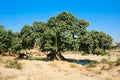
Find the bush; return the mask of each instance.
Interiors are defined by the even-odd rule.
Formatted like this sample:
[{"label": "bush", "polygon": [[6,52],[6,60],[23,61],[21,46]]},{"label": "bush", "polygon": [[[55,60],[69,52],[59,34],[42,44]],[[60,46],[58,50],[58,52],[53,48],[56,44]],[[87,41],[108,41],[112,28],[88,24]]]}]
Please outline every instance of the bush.
[{"label": "bush", "polygon": [[102,58],[101,63],[108,63],[108,60],[104,58]]},{"label": "bush", "polygon": [[110,61],[108,63],[111,69],[115,64],[114,63],[116,62]]},{"label": "bush", "polygon": [[[104,58],[102,58],[101,63],[104,63],[109,65],[109,68],[107,69],[106,70],[111,69],[114,65],[115,67],[115,62],[114,61],[110,61]],[[103,65],[102,70],[105,70],[104,68],[105,68]]]},{"label": "bush", "polygon": [[116,66],[119,66],[120,64],[120,57],[118,57],[118,58],[115,63],[116,63]]},{"label": "bush", "polygon": [[100,55],[104,55],[104,50],[99,48],[96,48],[93,52],[93,54]]},{"label": "bush", "polygon": [[16,60],[6,60],[6,64],[7,62],[6,66],[7,68],[11,68],[22,69],[21,63],[20,63]]},{"label": "bush", "polygon": [[95,64],[98,64],[94,62],[91,62],[85,66],[91,68],[93,67],[96,67],[97,65]]}]

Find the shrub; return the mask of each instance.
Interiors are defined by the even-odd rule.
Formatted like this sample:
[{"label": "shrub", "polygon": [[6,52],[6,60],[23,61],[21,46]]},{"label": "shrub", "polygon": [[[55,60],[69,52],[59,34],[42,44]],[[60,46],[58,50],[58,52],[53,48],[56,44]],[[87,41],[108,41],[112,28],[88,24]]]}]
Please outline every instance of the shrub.
[{"label": "shrub", "polygon": [[102,58],[101,61],[101,63],[108,63],[108,60],[104,58]]},{"label": "shrub", "polygon": [[111,62],[107,62],[109,63],[101,67],[101,70],[109,70],[113,68],[114,64],[114,62],[110,61]]},{"label": "shrub", "polygon": [[109,61],[108,59],[102,58],[101,63],[105,63],[110,65],[110,66],[114,65],[115,62],[113,61]]},{"label": "shrub", "polygon": [[113,67],[115,62],[111,61],[108,62],[108,63],[111,69]]},{"label": "shrub", "polygon": [[102,66],[101,69],[102,70],[107,70],[106,66]]},{"label": "shrub", "polygon": [[105,69],[107,70],[112,68],[115,64],[115,62],[114,61],[110,61],[104,58],[102,58],[101,63],[104,63],[109,65],[109,68],[106,69],[104,65],[102,68],[102,70],[106,70]]},{"label": "shrub", "polygon": [[22,69],[21,63],[20,63],[16,60],[6,60],[6,64],[7,62],[6,66],[7,68],[11,68]]},{"label": "shrub", "polygon": [[120,64],[120,57],[118,57],[118,58],[115,63],[116,63],[116,66],[119,66]]},{"label": "shrub", "polygon": [[93,54],[100,55],[104,55],[104,50],[99,48],[96,48],[93,52]]},{"label": "shrub", "polygon": [[86,67],[90,67],[90,68],[98,66],[95,64],[98,64],[94,62],[90,62],[90,63],[86,65]]}]

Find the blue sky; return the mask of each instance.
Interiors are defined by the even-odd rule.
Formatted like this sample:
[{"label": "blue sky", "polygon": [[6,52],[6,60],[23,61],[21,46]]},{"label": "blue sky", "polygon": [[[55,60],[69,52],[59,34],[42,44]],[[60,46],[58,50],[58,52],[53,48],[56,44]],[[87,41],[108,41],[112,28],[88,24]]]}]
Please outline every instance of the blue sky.
[{"label": "blue sky", "polygon": [[4,25],[5,27],[5,29],[10,29],[14,31],[14,32],[18,31],[18,33],[25,24],[32,25],[32,24],[34,21],[38,21],[47,22],[47,20],[50,18],[48,17],[54,16],[63,11],[67,11],[71,13],[79,19],[84,19],[90,22],[90,27],[89,25],[88,30],[92,30],[103,31],[112,36],[115,42],[120,42],[120,5],[120,0],[0,0],[0,24]]}]

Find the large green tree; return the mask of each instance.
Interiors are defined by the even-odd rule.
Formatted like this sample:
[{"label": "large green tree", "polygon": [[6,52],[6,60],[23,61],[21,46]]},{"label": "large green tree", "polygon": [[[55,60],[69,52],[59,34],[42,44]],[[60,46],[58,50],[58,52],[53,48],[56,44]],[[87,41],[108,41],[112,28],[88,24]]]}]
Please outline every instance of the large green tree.
[{"label": "large green tree", "polygon": [[51,53],[48,56],[49,59],[52,60],[56,59],[58,60],[62,60],[66,59],[61,55],[61,52],[68,50],[74,49],[76,47],[77,49],[77,46],[75,44],[77,40],[77,36],[78,38],[81,33],[83,35],[85,31],[85,29],[88,25],[89,23],[87,21],[83,20],[79,20],[74,16],[72,14],[65,12],[61,12],[63,13],[60,13],[56,16],[50,18],[47,23],[47,27],[41,39],[42,45],[40,46],[43,52],[44,51],[48,51]]}]

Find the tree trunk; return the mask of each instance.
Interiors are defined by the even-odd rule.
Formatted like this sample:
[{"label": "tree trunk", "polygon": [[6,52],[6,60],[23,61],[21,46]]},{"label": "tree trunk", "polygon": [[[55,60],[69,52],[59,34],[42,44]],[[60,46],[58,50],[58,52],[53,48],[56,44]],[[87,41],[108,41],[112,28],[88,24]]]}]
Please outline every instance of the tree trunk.
[{"label": "tree trunk", "polygon": [[66,60],[63,55],[59,52],[51,52],[51,53],[47,55],[47,58],[50,60]]},{"label": "tree trunk", "polygon": [[2,54],[2,51],[0,49],[0,54]]},{"label": "tree trunk", "polygon": [[61,51],[61,42],[59,38],[61,37],[57,34],[60,34],[56,32],[55,41],[55,50],[52,50],[51,53],[48,54],[47,57],[49,60],[66,60],[62,55],[60,51]]}]

